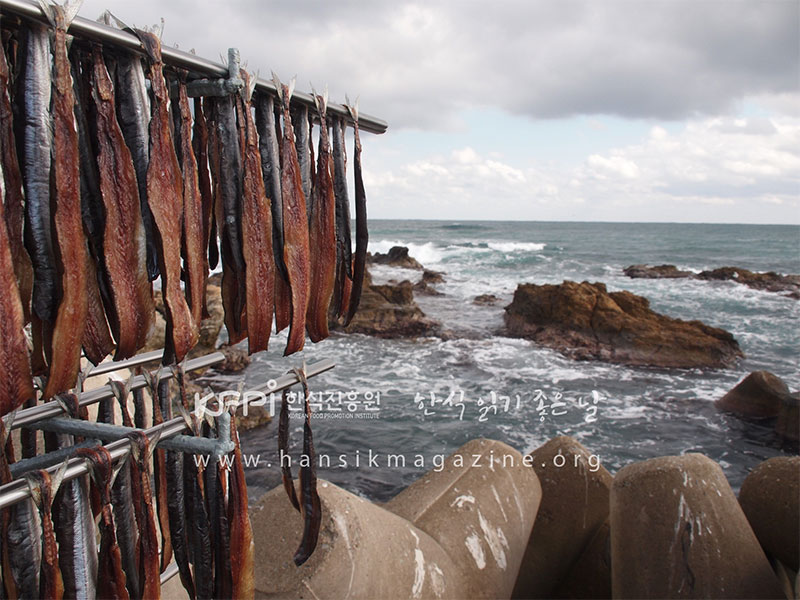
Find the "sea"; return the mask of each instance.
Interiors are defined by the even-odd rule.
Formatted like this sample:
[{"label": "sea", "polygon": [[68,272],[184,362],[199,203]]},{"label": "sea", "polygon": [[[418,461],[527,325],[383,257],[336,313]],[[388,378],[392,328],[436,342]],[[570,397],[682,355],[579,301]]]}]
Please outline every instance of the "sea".
[{"label": "sea", "polygon": [[[470,440],[481,437],[499,440],[526,454],[557,435],[569,435],[584,445],[597,462],[613,473],[630,463],[661,456],[700,452],[719,463],[735,491],[753,466],[770,457],[786,454],[770,425],[748,422],[716,410],[714,403],[750,372],[765,369],[781,377],[792,391],[800,390],[800,302],[779,294],[754,290],[731,281],[629,279],[622,269],[631,264],[671,264],[693,272],[722,266],[800,274],[800,227],[775,225],[370,220],[370,252],[386,252],[393,246],[405,246],[424,267],[444,273],[444,282],[435,286],[443,295],[415,298],[426,315],[442,323],[444,336],[415,339],[379,339],[365,335],[337,333],[293,356],[282,358],[286,332],[273,336],[270,350],[255,356],[243,376],[246,388],[260,385],[293,367],[327,358],[335,361],[335,369],[311,379],[313,439],[317,454],[317,475],[369,500],[385,502],[429,470],[441,468],[442,459]],[[656,312],[687,320],[697,319],[733,333],[746,357],[731,369],[671,369],[622,366],[596,361],[577,362],[527,340],[503,336],[503,313],[519,283],[560,283],[565,280],[603,282],[610,291],[626,290],[646,297]],[[252,500],[280,483],[276,419],[268,426],[241,433],[242,451],[250,460],[245,472]],[[295,477],[302,451],[303,424],[298,395],[290,406],[290,449]],[[421,272],[375,265],[370,268],[375,282],[419,280]],[[491,293],[499,298],[495,305],[475,305],[474,297]],[[241,375],[215,381],[236,389]]]}]

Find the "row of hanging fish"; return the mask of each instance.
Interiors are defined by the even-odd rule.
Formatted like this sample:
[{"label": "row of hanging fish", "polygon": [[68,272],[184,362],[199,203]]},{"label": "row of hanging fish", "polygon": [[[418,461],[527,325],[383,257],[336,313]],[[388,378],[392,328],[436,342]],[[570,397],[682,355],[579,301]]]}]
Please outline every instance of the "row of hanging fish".
[{"label": "row of hanging fish", "polygon": [[[274,320],[277,332],[289,327],[286,355],[302,350],[306,333],[314,343],[328,337],[329,318],[350,322],[359,304],[367,249],[366,201],[362,179],[357,107],[348,107],[354,130],[355,252],[352,247],[344,138],[345,118],[327,113],[327,98],[314,94],[316,109],[291,105],[292,88],[276,80],[277,96],[254,91],[254,79],[241,70],[244,85],[230,95],[188,99],[188,73],[164,67],[159,38],[152,32],[135,30],[145,55],[76,39],[68,43],[67,29],[78,8],[44,4],[51,26],[33,22],[4,23],[0,70],[0,160],[2,196],[0,242],[0,415],[34,399],[31,376],[43,376],[42,399],[48,399],[75,386],[82,352],[95,365],[113,352],[115,360],[133,356],[145,343],[155,323],[152,282],[160,277],[167,323],[164,364],[180,362],[198,341],[198,327],[206,312],[206,283],[209,272],[221,263],[225,323],[232,344],[247,338],[250,353],[267,350]],[[313,128],[318,129],[316,159],[312,141]],[[25,328],[33,341],[30,351]]]},{"label": "row of hanging fish", "polygon": [[[125,461],[115,464],[104,446],[77,447],[70,455],[87,461],[88,474],[63,482],[64,467],[54,476],[43,470],[25,474],[32,496],[0,512],[0,598],[152,599],[161,597],[160,577],[174,558],[181,581],[190,598],[252,598],[254,594],[254,543],[248,512],[248,497],[235,419],[230,420],[233,453],[200,461],[196,455],[157,448],[158,432],[152,440],[142,431],[151,415],[153,426],[172,419],[172,404],[180,405],[194,435],[210,436],[219,423],[193,418],[180,371],[178,396],[172,399],[168,380],[145,371],[153,406],[147,408],[142,389],[133,392],[134,415],[129,410],[130,384],[111,382],[115,397],[101,402],[97,421],[114,424],[114,403],[118,404],[123,426],[134,428],[128,436],[131,450]],[[0,485],[10,482],[14,451],[0,419]],[[73,447],[85,440],[76,436],[45,433],[45,450]],[[68,393],[57,397],[73,418],[87,419],[86,409],[79,407],[76,394]]]}]

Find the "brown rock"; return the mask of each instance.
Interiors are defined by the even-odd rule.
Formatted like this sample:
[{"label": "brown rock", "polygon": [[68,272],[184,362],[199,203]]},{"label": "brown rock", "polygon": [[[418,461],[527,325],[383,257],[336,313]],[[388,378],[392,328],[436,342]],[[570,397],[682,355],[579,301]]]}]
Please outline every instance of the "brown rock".
[{"label": "brown rock", "polygon": [[612,484],[610,507],[612,586],[614,598],[782,598],[784,593],[765,556],[719,465],[701,454],[687,454],[683,456],[658,458],[630,465],[619,471]]},{"label": "brown rock", "polygon": [[749,418],[769,418],[776,417],[780,411],[783,400],[789,393],[789,389],[781,379],[768,371],[756,371],[748,375],[731,390],[721,398],[716,401],[716,406],[725,411]]},{"label": "brown rock", "polygon": [[800,275],[784,275],[773,272],[759,273],[736,267],[722,267],[717,269],[700,272],[696,277],[703,280],[732,280],[755,289],[773,292],[800,292]]},{"label": "brown rock", "polygon": [[627,266],[622,272],[629,277],[634,278],[645,278],[656,279],[667,278],[671,279],[678,278],[689,278],[694,277],[694,273],[687,271],[677,269],[674,265],[666,264],[655,266],[650,266],[642,264]]},{"label": "brown rock", "polygon": [[739,495],[739,502],[755,534],[765,551],[771,556],[779,560],[794,571],[800,570],[800,456],[783,456],[769,459],[756,466],[743,482]]},{"label": "brown rock", "polygon": [[154,322],[154,326],[144,346],[140,351],[141,353],[163,349],[165,344],[166,334],[166,322],[164,318],[163,313],[156,310]]},{"label": "brown rock", "polygon": [[530,453],[532,467],[539,479],[542,489],[542,501],[524,555],[512,598],[549,598],[568,573],[596,532],[608,518],[609,506],[609,493],[612,477],[608,471],[597,463],[588,450],[578,442],[567,436],[558,436]]},{"label": "brown rock", "polygon": [[409,248],[400,246],[393,246],[386,254],[376,253],[371,256],[371,262],[375,264],[380,264],[411,269],[423,270],[423,266],[415,259],[409,256]]},{"label": "brown rock", "polygon": [[237,346],[223,345],[217,350],[225,356],[225,360],[214,367],[217,370],[228,373],[241,372],[250,364],[251,360],[246,350]]},{"label": "brown rock", "polygon": [[791,449],[797,449],[800,438],[800,392],[795,392],[784,397],[781,403],[775,427],[775,431],[780,437],[782,442]]},{"label": "brown rock", "polygon": [[443,273],[426,269],[425,269],[421,278],[413,287],[415,293],[418,293],[426,295],[443,295],[441,292],[432,287],[432,284],[443,283],[444,281]]},{"label": "brown rock", "polygon": [[243,415],[243,409],[238,409],[235,417],[237,430],[244,431],[263,426],[271,422],[272,418],[267,407],[263,406],[247,406],[247,415]]},{"label": "brown rock", "polygon": [[581,555],[572,566],[567,574],[553,592],[553,597],[569,599],[612,599],[611,574],[610,527],[607,520],[596,532]]},{"label": "brown rock", "polygon": [[721,329],[711,327],[699,321],[685,321],[664,316],[651,310],[647,299],[625,291],[608,293],[604,284],[598,283],[564,281],[561,285],[519,284],[510,306],[506,307],[505,320],[507,334],[516,337],[524,337],[555,349],[572,358],[581,360],[596,359],[623,364],[677,368],[727,367],[743,356],[738,344],[731,334]]},{"label": "brown rock", "polygon": [[[413,299],[413,286],[408,280],[395,285],[388,284],[364,286],[358,310],[350,324],[343,330],[348,333],[361,333],[378,337],[392,338],[425,336],[435,334],[439,329],[439,324],[427,318]],[[331,327],[341,327],[336,323],[331,323]]]},{"label": "brown rock", "polygon": [[499,298],[493,294],[485,294],[476,296],[473,300],[473,304],[478,305],[487,305],[485,306],[495,305],[499,300]]},{"label": "brown rock", "polygon": [[200,326],[200,334],[198,343],[196,349],[202,354],[208,353],[216,348],[217,340],[224,321],[224,310],[221,295],[221,286],[210,283],[206,287],[207,305],[209,316],[201,321]]}]

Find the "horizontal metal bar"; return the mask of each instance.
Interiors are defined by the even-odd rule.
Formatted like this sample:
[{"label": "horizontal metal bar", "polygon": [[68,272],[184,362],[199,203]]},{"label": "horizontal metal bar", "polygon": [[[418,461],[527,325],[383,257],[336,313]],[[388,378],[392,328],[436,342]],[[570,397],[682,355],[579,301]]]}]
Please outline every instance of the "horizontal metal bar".
[{"label": "horizontal metal bar", "polygon": [[160,583],[162,586],[180,572],[176,562],[173,561],[163,572],[160,577]]},{"label": "horizontal metal bar", "polygon": [[[43,419],[61,415],[65,412],[62,405],[53,400],[43,404],[19,411],[15,414],[11,429],[22,427]],[[224,361],[225,357],[222,353],[217,352],[186,361],[184,368],[187,372],[211,366]],[[109,385],[80,394],[79,401],[80,406],[87,406],[108,398],[113,398],[113,393]],[[133,380],[131,390],[139,389],[148,386],[143,375],[136,375]],[[174,374],[172,367],[166,367],[161,373],[161,380],[173,378]],[[5,427],[9,428],[8,423],[10,415],[3,416]]]},{"label": "horizontal metal bar", "polygon": [[[126,49],[143,52],[143,48],[137,37],[129,33],[77,16],[68,30],[70,34],[112,44]],[[162,49],[162,56],[165,63],[177,67],[187,69],[210,76],[225,77],[229,74],[226,66],[165,45]],[[38,4],[22,0],[0,0],[0,8],[18,15],[47,23],[46,18]],[[359,126],[362,131],[378,134],[384,133],[388,127],[386,121],[364,113],[359,113]],[[352,123],[349,111],[341,104],[329,103],[327,111],[346,118],[348,123]],[[306,105],[310,108],[315,108],[313,96],[296,90],[291,99]],[[256,89],[276,95],[276,88],[271,81],[259,78],[256,83]]]},{"label": "horizontal metal bar", "polygon": [[45,454],[23,459],[9,465],[9,469],[13,478],[17,478],[25,473],[36,470],[46,469],[54,465],[61,465],[76,449],[94,447],[101,444],[100,440],[94,439],[90,439],[68,447],[58,449]]},{"label": "horizontal metal bar", "polygon": [[[25,480],[16,480],[0,487],[0,509],[10,506],[30,496],[30,490]],[[171,439],[185,431],[187,426],[182,417],[177,417],[164,423],[142,431],[152,440],[158,431],[161,431],[158,444]],[[297,376],[293,371],[274,380],[274,385],[265,384],[254,389],[254,391],[266,391],[279,392],[300,382]],[[106,447],[114,462],[128,455],[130,451],[130,441],[126,438],[111,442]],[[65,482],[87,473],[87,468],[85,461],[80,458],[71,458],[69,462],[64,477]],[[306,376],[310,378],[334,368],[335,364],[331,359],[324,359],[306,367]],[[52,475],[59,469],[60,464],[46,468]]]},{"label": "horizontal metal bar", "polygon": [[160,361],[163,356],[163,350],[156,350],[149,352],[139,354],[124,360],[105,362],[97,365],[89,371],[88,377],[92,377],[105,374],[119,370],[140,366],[149,362]]}]

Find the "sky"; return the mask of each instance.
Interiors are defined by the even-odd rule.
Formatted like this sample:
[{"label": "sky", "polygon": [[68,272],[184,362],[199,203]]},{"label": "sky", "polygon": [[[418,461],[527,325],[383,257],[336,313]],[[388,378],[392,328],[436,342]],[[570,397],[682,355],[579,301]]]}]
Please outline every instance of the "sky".
[{"label": "sky", "polygon": [[106,7],[126,23],[140,27],[165,19],[163,42],[217,61],[231,45],[238,47],[248,70],[267,77],[274,70],[284,81],[296,76],[298,90],[329,89],[331,102],[358,97],[360,110],[390,123],[385,135],[362,134],[364,175],[370,218],[697,222],[800,224],[800,0],[602,0],[502,1],[443,0],[436,2],[368,1],[144,0],[85,0],[79,15],[94,19]]}]

